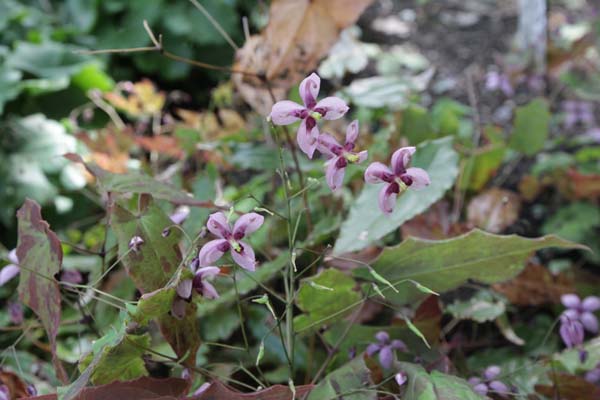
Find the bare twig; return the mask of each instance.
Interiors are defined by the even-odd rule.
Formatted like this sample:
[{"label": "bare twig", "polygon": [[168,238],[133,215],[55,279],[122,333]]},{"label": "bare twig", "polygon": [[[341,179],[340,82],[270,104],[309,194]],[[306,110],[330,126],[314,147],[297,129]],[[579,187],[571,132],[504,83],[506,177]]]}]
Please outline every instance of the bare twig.
[{"label": "bare twig", "polygon": [[223,28],[210,14],[197,0],[189,0],[209,21],[214,27],[223,37],[230,45],[235,51],[239,50],[239,48],[228,34]]}]

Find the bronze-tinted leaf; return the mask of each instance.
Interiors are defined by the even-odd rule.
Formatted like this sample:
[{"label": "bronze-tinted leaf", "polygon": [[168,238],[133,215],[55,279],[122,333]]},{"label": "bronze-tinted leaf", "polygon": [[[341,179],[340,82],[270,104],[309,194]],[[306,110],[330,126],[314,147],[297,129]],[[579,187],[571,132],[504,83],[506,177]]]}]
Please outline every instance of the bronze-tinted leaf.
[{"label": "bronze-tinted leaf", "polygon": [[40,205],[28,198],[17,213],[18,223],[18,240],[17,253],[20,269],[19,296],[22,302],[31,308],[40,319],[48,335],[57,377],[64,382],[68,381],[67,376],[61,363],[56,354],[56,339],[61,318],[61,296],[58,283],[54,277],[60,272],[63,257],[61,244],[56,234],[50,230],[48,223],[42,219]]},{"label": "bronze-tinted leaf", "polygon": [[468,221],[478,227],[493,233],[499,233],[516,221],[519,215],[521,204],[520,197],[515,193],[504,189],[492,188],[482,193],[471,200],[468,207]]},{"label": "bronze-tinted leaf", "polygon": [[[214,399],[225,400],[293,400],[293,395],[288,386],[276,385],[262,390],[250,393],[244,393],[232,390],[219,381],[213,381],[208,389],[198,397],[193,398],[196,400],[210,400]],[[296,399],[300,399],[313,388],[313,385],[296,386]]]}]

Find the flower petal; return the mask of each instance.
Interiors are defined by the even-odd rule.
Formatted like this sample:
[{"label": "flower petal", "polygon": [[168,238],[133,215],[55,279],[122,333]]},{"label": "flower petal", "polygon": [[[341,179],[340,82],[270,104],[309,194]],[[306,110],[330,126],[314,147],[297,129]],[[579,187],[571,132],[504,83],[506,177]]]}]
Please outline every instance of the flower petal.
[{"label": "flower petal", "polygon": [[395,376],[395,380],[398,385],[401,386],[407,381],[407,375],[404,373],[400,371]]},{"label": "flower petal", "polygon": [[19,263],[19,261],[17,255],[16,249],[17,248],[13,249],[8,253],[8,260],[13,264],[18,265]]},{"label": "flower petal", "polygon": [[191,295],[193,286],[193,282],[192,279],[185,279],[180,282],[177,287],[176,290],[178,296],[184,299],[188,299]]},{"label": "flower petal", "polygon": [[359,164],[365,161],[368,157],[368,152],[369,151],[365,150],[358,153],[358,159],[357,163],[359,163]]},{"label": "flower petal", "polygon": [[179,297],[176,297],[172,304],[171,309],[171,313],[173,317],[179,320],[183,319],[185,315],[187,302],[183,299]]},{"label": "flower petal", "polygon": [[340,98],[331,96],[332,97],[327,97],[318,102],[313,110],[320,113],[324,119],[329,120],[333,120],[338,119],[345,115],[349,109],[346,103]]},{"label": "flower petal", "polygon": [[8,264],[1,270],[0,271],[0,287],[2,286],[9,281],[19,274],[20,270],[18,266],[14,264]]},{"label": "flower petal", "polygon": [[314,119],[309,117],[303,120],[298,129],[297,134],[297,142],[300,148],[308,157],[312,159],[315,149],[317,148],[319,132],[318,128]]},{"label": "flower petal", "polygon": [[210,388],[211,384],[210,382],[206,382],[200,386],[194,393],[193,395],[194,397],[198,397],[199,396],[205,392]]},{"label": "flower petal", "polygon": [[243,268],[249,271],[255,271],[255,266],[256,264],[254,251],[250,245],[244,242],[238,242],[241,247],[241,251],[239,252],[232,248],[231,253],[232,257],[237,264]]},{"label": "flower petal", "polygon": [[565,307],[570,308],[577,308],[580,306],[581,302],[580,297],[575,294],[566,294],[561,296],[561,302]]},{"label": "flower petal", "polygon": [[202,296],[208,299],[214,299],[219,298],[219,294],[211,283],[206,281],[202,283]]},{"label": "flower petal", "polygon": [[264,221],[264,217],[257,213],[251,212],[243,215],[238,218],[234,225],[233,232],[233,236],[235,240],[239,240],[251,233],[255,231],[261,227]]},{"label": "flower petal", "polygon": [[335,138],[330,135],[326,134],[319,134],[318,140],[317,149],[322,153],[329,157],[335,157],[340,155],[343,149],[341,145],[340,145]]},{"label": "flower petal", "polygon": [[500,381],[495,380],[490,382],[489,383],[488,385],[490,390],[496,393],[501,394],[505,394],[510,392],[510,391],[507,385]]},{"label": "flower petal", "polygon": [[339,167],[338,164],[339,157],[336,157],[329,160],[326,164],[326,181],[331,190],[335,191],[340,188],[343,184],[344,177],[345,173],[345,167]]},{"label": "flower petal", "polygon": [[408,350],[406,345],[405,344],[402,340],[393,340],[391,343],[391,347],[394,349],[403,351],[407,351]]},{"label": "flower petal", "polygon": [[391,214],[393,211],[395,205],[398,192],[396,189],[398,185],[396,183],[392,183],[384,186],[380,191],[378,201],[379,206],[382,211],[386,214]]},{"label": "flower petal", "polygon": [[367,355],[372,356],[376,353],[381,349],[381,345],[374,343],[372,343],[368,345],[365,351],[366,351]]},{"label": "flower petal", "polygon": [[410,186],[411,189],[415,189],[417,190],[422,189],[430,185],[431,182],[428,173],[424,170],[420,168],[408,168],[405,175],[407,175],[411,178],[412,182]]},{"label": "flower petal", "polygon": [[173,223],[180,225],[189,216],[190,212],[190,208],[187,206],[181,206],[176,208],[176,209],[169,217]]},{"label": "flower petal", "polygon": [[389,342],[390,338],[388,333],[385,331],[379,331],[375,334],[375,338],[381,343],[385,343]]},{"label": "flower petal", "polygon": [[391,368],[393,361],[393,354],[392,350],[390,346],[385,346],[380,350],[379,355],[379,360],[382,366],[386,369],[387,369]]},{"label": "flower petal", "polygon": [[475,385],[473,388],[474,391],[479,394],[484,396],[487,394],[488,390],[487,384],[483,383],[482,383]]},{"label": "flower petal", "polygon": [[230,246],[227,240],[223,239],[217,239],[207,242],[200,250],[198,256],[200,266],[207,266],[213,264],[217,260],[222,257],[225,252],[229,250]]},{"label": "flower petal", "polygon": [[302,112],[306,110],[304,107],[292,101],[286,100],[276,102],[273,106],[269,117],[274,125],[288,125],[301,119]]},{"label": "flower petal", "polygon": [[415,153],[416,149],[415,147],[404,147],[395,151],[392,156],[391,160],[391,164],[394,174],[398,175],[404,173],[408,167],[410,163],[413,154]]},{"label": "flower petal", "polygon": [[593,313],[589,312],[585,312],[580,315],[580,320],[584,327],[587,331],[594,334],[598,332],[599,328],[599,323],[597,318]]},{"label": "flower petal", "polygon": [[217,276],[220,272],[220,268],[219,268],[215,266],[206,266],[208,267],[203,267],[198,269],[198,270],[195,275],[199,275],[202,279]]},{"label": "flower petal", "polygon": [[217,212],[210,215],[206,224],[206,226],[211,233],[220,238],[228,238],[231,233],[231,229],[229,224],[227,218],[223,212]]},{"label": "flower petal", "polygon": [[594,312],[600,309],[600,297],[594,296],[587,296],[583,301],[581,305],[582,309],[589,312]]},{"label": "flower petal", "polygon": [[393,180],[393,176],[392,172],[388,167],[383,164],[379,162],[372,162],[367,168],[364,174],[364,178],[367,183],[375,183],[390,182]]},{"label": "flower petal", "polygon": [[359,124],[358,120],[353,120],[348,126],[346,132],[346,144],[353,144],[356,142],[359,132]]},{"label": "flower petal", "polygon": [[495,365],[494,365],[487,367],[484,372],[483,375],[486,380],[490,380],[494,379],[498,376],[500,375],[501,371],[500,367]]},{"label": "flower petal", "polygon": [[308,109],[312,109],[315,106],[318,95],[320,88],[320,77],[316,73],[312,73],[312,74],[303,80],[300,84],[299,89],[299,93],[305,105]]}]

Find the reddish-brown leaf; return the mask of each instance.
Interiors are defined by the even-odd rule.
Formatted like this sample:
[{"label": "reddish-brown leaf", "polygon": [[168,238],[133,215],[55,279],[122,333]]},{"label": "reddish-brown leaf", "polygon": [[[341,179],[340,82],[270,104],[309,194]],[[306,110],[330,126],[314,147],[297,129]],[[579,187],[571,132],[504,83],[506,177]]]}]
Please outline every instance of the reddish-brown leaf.
[{"label": "reddish-brown leaf", "polygon": [[[122,382],[114,382],[109,384],[93,387],[89,387],[82,390],[74,400],[115,400],[119,399],[136,400],[171,400],[184,399],[188,391],[190,386],[188,381],[178,378],[173,378],[159,379],[147,377],[143,377],[135,380]],[[27,400],[56,400],[57,396],[54,394],[27,398]]]},{"label": "reddish-brown leaf", "polygon": [[5,370],[0,370],[0,385],[4,385],[8,387],[9,393],[9,398],[17,398],[24,397],[28,396],[26,383],[17,375],[15,373]]},{"label": "reddish-brown leaf", "polygon": [[574,169],[570,169],[567,173],[568,182],[570,183],[569,188],[571,193],[571,197],[575,199],[586,199],[593,200],[600,197],[600,175],[596,174],[583,174]]},{"label": "reddish-brown leaf", "polygon": [[184,152],[179,145],[178,140],[170,136],[160,135],[151,137],[143,136],[133,136],[135,142],[144,149],[148,151],[161,153],[181,160],[184,156]]},{"label": "reddish-brown leaf", "polygon": [[26,199],[25,204],[17,211],[18,225],[18,238],[17,255],[20,267],[19,295],[22,302],[31,308],[40,319],[48,335],[53,360],[57,376],[62,382],[67,382],[67,376],[61,363],[56,354],[56,338],[61,318],[61,297],[59,287],[55,277],[60,271],[63,257],[60,241],[55,233],[51,231],[47,222],[42,219],[40,205],[31,199]]},{"label": "reddish-brown leaf", "polygon": [[[288,386],[276,385],[270,387],[256,392],[248,393],[244,393],[232,390],[219,381],[213,381],[208,389],[203,393],[200,396],[194,397],[194,400],[251,400],[292,400],[293,395]],[[296,387],[296,399],[300,399],[314,387],[314,385],[303,385]]]},{"label": "reddish-brown leaf", "polygon": [[561,295],[575,292],[573,284],[569,278],[563,274],[553,275],[548,269],[541,265],[537,264],[530,264],[517,276],[512,280],[492,286],[495,290],[506,296],[511,303],[517,305],[523,305],[536,306],[546,304],[559,304]]},{"label": "reddish-brown leaf", "polygon": [[521,199],[515,192],[497,188],[492,188],[473,198],[469,204],[467,209],[468,221],[478,227],[492,233],[500,233],[506,228],[514,223],[518,218],[521,206]]},{"label": "reddish-brown leaf", "polygon": [[459,223],[453,223],[450,214],[450,207],[448,202],[442,200],[436,203],[425,212],[406,222],[401,227],[401,231],[404,238],[410,236],[418,238],[434,240],[441,240],[457,236],[467,232],[471,229],[467,226]]},{"label": "reddish-brown leaf", "polygon": [[550,373],[549,378],[556,384],[552,385],[536,385],[535,388],[536,392],[549,398],[559,398],[562,400],[595,400],[600,399],[600,387],[597,386],[587,381],[583,377],[562,373],[554,375]]}]

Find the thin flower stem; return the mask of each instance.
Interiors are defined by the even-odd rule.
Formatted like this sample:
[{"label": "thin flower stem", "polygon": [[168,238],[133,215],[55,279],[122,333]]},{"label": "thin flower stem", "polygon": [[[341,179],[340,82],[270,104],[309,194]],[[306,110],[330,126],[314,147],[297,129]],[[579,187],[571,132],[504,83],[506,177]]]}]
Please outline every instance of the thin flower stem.
[{"label": "thin flower stem", "polygon": [[236,273],[235,268],[232,275],[236,297],[236,302],[238,315],[240,322],[242,334],[246,351],[249,352],[250,350],[246,333],[245,328],[243,315],[241,305],[240,297],[237,284]]},{"label": "thin flower stem", "polygon": [[236,44],[228,34],[223,28],[197,0],[189,0],[209,21],[213,26],[222,36],[230,45],[236,52],[239,48]]}]

